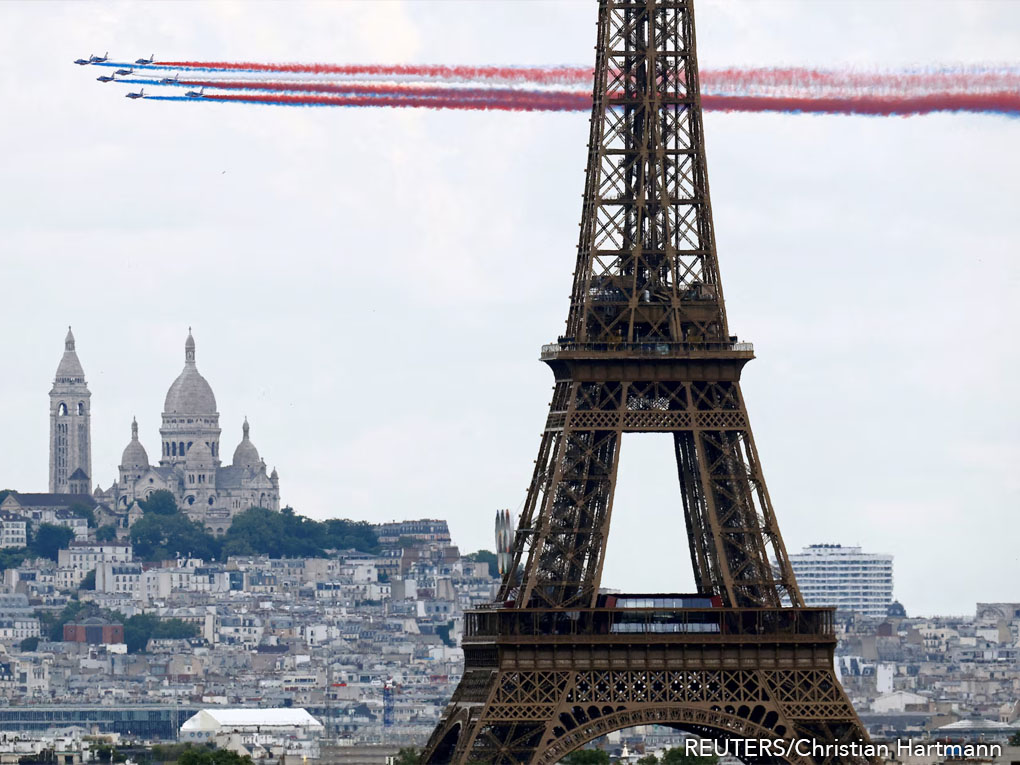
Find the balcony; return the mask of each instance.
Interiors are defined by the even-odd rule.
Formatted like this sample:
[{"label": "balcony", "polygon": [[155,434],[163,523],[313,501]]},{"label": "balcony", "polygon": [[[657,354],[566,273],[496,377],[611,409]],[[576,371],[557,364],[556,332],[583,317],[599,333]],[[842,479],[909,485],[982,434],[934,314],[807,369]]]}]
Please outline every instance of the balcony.
[{"label": "balcony", "polygon": [[516,609],[511,608],[467,611],[465,643],[569,643],[680,642],[743,643],[752,642],[835,642],[832,608],[775,608],[767,609],[677,608]]},{"label": "balcony", "polygon": [[632,358],[677,358],[681,359],[728,358],[749,360],[754,357],[753,343],[747,342],[670,342],[649,341],[645,342],[560,342],[543,345],[540,358],[545,362],[559,359]]}]

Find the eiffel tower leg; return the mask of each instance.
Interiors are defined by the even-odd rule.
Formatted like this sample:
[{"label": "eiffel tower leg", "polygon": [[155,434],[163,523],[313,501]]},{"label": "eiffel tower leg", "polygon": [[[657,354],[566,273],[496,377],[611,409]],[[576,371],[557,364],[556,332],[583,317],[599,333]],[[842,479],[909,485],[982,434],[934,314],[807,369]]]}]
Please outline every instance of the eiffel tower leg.
[{"label": "eiffel tower leg", "polygon": [[[628,644],[608,644],[595,637],[577,636],[569,643],[556,644],[501,639],[499,650],[469,643],[466,676],[427,748],[423,764],[476,763],[551,765],[571,751],[613,731],[641,725],[659,724],[721,741],[744,739],[775,742],[786,750],[782,755],[747,757],[747,762],[799,765],[846,765],[869,762],[849,749],[812,750],[812,739],[824,747],[868,740],[832,670],[832,641],[775,636],[775,642],[763,644],[757,640],[721,646],[692,635],[651,638]],[[803,739],[798,748],[789,750],[793,739]]]},{"label": "eiffel tower leg", "polygon": [[692,558],[699,591],[719,594],[728,605],[748,607],[778,607],[784,595],[791,606],[803,605],[769,498],[738,381],[687,382],[690,429],[674,430],[677,463]]}]

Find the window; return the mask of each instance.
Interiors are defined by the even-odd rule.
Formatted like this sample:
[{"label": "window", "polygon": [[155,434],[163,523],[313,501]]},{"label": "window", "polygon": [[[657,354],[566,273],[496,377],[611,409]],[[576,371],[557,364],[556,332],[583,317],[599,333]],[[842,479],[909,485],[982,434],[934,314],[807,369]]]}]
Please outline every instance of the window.
[{"label": "window", "polygon": [[68,414],[68,410],[67,406],[63,401],[58,405],[57,412],[57,416],[65,416]]},{"label": "window", "polygon": [[79,402],[77,406],[77,411],[78,415],[84,415],[85,411],[85,407],[84,402]]}]

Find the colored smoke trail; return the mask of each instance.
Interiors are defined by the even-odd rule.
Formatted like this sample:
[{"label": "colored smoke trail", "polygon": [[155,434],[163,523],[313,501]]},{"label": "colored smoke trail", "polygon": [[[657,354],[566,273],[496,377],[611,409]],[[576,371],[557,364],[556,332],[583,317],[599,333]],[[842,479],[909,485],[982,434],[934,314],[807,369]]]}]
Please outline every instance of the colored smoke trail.
[{"label": "colored smoke trail", "polygon": [[779,97],[706,95],[702,97],[703,109],[727,112],[765,112],[876,116],[901,116],[924,115],[942,112],[992,113],[1015,117],[1020,116],[1020,92],[981,94],[939,94],[909,98],[893,98],[871,97],[850,99],[842,98],[783,98]]},{"label": "colored smoke trail", "polygon": [[390,94],[345,96],[273,95],[264,96],[249,94],[238,95],[226,94],[207,95],[200,99],[187,99],[197,101],[201,100],[270,105],[297,106],[391,107],[469,110],[484,111],[582,111],[590,108],[590,97],[586,106],[575,97],[556,95],[545,97],[541,94],[523,93],[513,97],[473,98],[441,96],[437,97],[426,97],[415,95],[403,96]]},{"label": "colored smoke trail", "polygon": [[526,90],[507,88],[478,88],[404,85],[400,84],[382,84],[282,81],[181,80],[180,86],[214,88],[226,90],[248,90],[286,93],[293,92],[382,95],[387,94],[411,96],[461,98],[468,99],[531,96],[553,96],[563,99],[576,100],[579,96],[588,99],[586,108],[590,108],[591,100],[587,93],[582,91]]},{"label": "colored smoke trail", "polygon": [[509,82],[531,82],[545,84],[589,84],[592,76],[592,70],[574,67],[454,66],[420,65],[344,65],[322,64],[278,64],[241,62],[159,61],[158,66],[169,69],[191,69],[207,71],[225,71],[266,72],[347,76],[391,76],[395,77],[410,76],[449,81],[478,81],[497,80]]},{"label": "colored smoke trail", "polygon": [[[840,115],[903,116],[950,112],[995,113],[1020,117],[1020,95],[1012,93],[970,95],[966,94],[932,96],[913,99],[810,99],[705,95],[702,100],[704,109],[727,112],[765,113],[802,113]],[[582,95],[544,94],[521,93],[513,96],[485,97],[401,95],[391,92],[377,94],[369,93],[348,96],[224,94],[208,94],[199,99],[180,96],[145,96],[150,100],[210,101],[287,106],[377,107],[512,111],[567,111],[582,112],[590,109],[590,98]]]},{"label": "colored smoke trail", "polygon": [[[286,64],[240,62],[162,61],[139,66],[105,61],[102,66],[134,68],[135,72],[174,70],[193,77],[175,82],[136,78],[116,81],[134,85],[183,87],[231,92],[206,92],[200,100],[269,105],[364,106],[458,109],[493,109],[517,111],[585,111],[590,109],[590,68],[560,67]],[[1020,68],[1012,66],[971,66],[875,71],[802,68],[732,68],[703,70],[700,75],[701,102],[705,110],[883,116],[956,112],[1020,114]],[[612,72],[615,88],[625,87]],[[670,85],[669,90],[683,89],[682,84]]]}]

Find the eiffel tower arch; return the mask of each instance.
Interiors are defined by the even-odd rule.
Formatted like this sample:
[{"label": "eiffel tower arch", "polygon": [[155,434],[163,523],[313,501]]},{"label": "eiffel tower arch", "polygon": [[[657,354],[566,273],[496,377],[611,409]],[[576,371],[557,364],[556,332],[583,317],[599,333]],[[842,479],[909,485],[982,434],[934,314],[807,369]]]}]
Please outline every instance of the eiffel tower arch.
[{"label": "eiffel tower arch", "polygon": [[[555,388],[532,479],[497,602],[466,615],[464,675],[422,756],[423,764],[482,763],[550,765],[572,750],[611,731],[654,722],[713,738],[786,742],[812,740],[823,746],[867,742],[867,736],[833,671],[835,640],[832,609],[804,607],[771,504],[740,388],[741,370],[754,356],[752,346],[729,333],[716,251],[706,170],[692,1],[688,0],[600,0],[591,122],[581,230],[566,333],[540,352],[555,377]],[[606,595],[599,592],[623,433],[672,433],[697,594]],[[836,749],[805,751],[744,756],[745,762],[805,764],[866,762]]]}]

